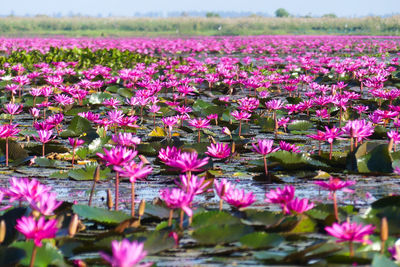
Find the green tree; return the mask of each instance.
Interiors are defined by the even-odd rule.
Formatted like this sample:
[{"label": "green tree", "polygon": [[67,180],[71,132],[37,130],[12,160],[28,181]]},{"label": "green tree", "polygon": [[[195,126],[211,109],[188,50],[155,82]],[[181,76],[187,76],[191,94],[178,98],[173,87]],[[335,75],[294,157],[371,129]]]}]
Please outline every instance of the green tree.
[{"label": "green tree", "polygon": [[290,15],[288,11],[287,10],[283,8],[280,8],[275,11],[275,16],[278,17],[289,17]]},{"label": "green tree", "polygon": [[327,13],[329,14],[325,14],[321,17],[326,18],[337,18],[336,14],[332,13]]},{"label": "green tree", "polygon": [[218,18],[221,16],[217,13],[213,12],[207,12],[206,15],[207,18]]}]

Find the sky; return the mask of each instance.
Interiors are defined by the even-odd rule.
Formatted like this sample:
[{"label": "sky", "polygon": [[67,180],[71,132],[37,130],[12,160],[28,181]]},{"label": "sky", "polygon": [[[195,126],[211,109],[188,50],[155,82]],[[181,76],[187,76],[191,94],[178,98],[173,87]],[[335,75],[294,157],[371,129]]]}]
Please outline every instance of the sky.
[{"label": "sky", "polygon": [[333,13],[342,17],[355,17],[371,15],[383,16],[387,15],[400,14],[400,0],[139,0],[61,0],[0,0],[0,15],[8,15],[12,14],[17,16],[32,15],[54,15],[58,13],[65,16],[71,14],[79,14],[93,16],[132,16],[136,13],[140,13],[157,12],[166,15],[170,12],[199,11],[205,11],[220,12],[224,11],[245,12],[261,12],[273,15],[275,10],[279,8],[284,8],[292,14],[302,16],[306,15],[319,16],[329,13]]}]

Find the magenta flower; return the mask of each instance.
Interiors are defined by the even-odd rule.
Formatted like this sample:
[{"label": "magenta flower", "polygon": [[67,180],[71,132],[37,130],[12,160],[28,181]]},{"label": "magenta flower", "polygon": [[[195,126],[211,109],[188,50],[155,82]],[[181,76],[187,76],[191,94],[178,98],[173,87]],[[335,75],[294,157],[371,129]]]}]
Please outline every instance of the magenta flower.
[{"label": "magenta flower", "polygon": [[6,152],[5,150],[6,158],[6,166],[8,166],[9,160],[9,148],[8,141],[10,137],[12,137],[20,132],[20,130],[16,127],[19,125],[4,124],[6,125],[0,125],[0,138],[5,138],[6,142]]},{"label": "magenta flower", "polygon": [[275,152],[279,150],[279,148],[273,148],[273,140],[261,139],[256,143],[254,143],[252,144],[253,148],[252,151],[262,155],[265,156],[271,153]]},{"label": "magenta flower", "polygon": [[[112,165],[116,166],[120,166],[132,160],[136,157],[138,151],[134,151],[129,149],[125,147],[114,147],[108,151],[107,149],[103,148],[105,155],[104,155],[100,153],[95,154],[102,159],[105,162],[106,166]],[[119,172],[116,173],[115,186],[115,210],[118,210],[119,198]]]},{"label": "magenta flower", "polygon": [[235,119],[239,121],[239,130],[238,135],[241,136],[242,120],[248,121],[251,116],[251,114],[245,111],[240,111],[234,110],[236,111],[231,112],[231,114]]},{"label": "magenta flower", "polygon": [[336,191],[342,189],[342,188],[351,186],[355,185],[356,182],[354,181],[348,180],[350,181],[343,181],[338,178],[330,177],[329,182],[320,181],[316,181],[313,183],[321,187],[330,191]]},{"label": "magenta flower", "polygon": [[343,181],[338,178],[336,178],[330,177],[329,182],[319,181],[313,183],[317,185],[332,192],[332,194],[334,205],[334,210],[335,218],[338,222],[339,220],[337,198],[336,191],[342,189],[342,188],[354,185],[357,182],[353,181]]},{"label": "magenta flower", "polygon": [[52,137],[53,131],[51,130],[38,130],[37,132],[39,137],[33,136],[36,141],[42,143],[42,155],[44,158],[45,154],[45,144],[49,142],[55,138],[55,136]]},{"label": "magenta flower", "polygon": [[193,199],[193,195],[192,193],[188,193],[178,188],[174,188],[172,189],[166,188],[160,192],[160,198],[166,203],[167,207],[171,209],[168,224],[170,227],[172,224],[173,209],[181,209],[180,223],[180,227],[183,228],[183,213],[181,212],[185,212],[189,217],[192,217],[193,213],[192,209],[190,207],[191,203]]},{"label": "magenta flower", "polygon": [[299,153],[300,151],[298,147],[294,144],[291,144],[284,141],[280,141],[279,146],[280,149],[284,151],[287,151],[295,153]]},{"label": "magenta flower", "polygon": [[352,121],[348,121],[346,125],[342,129],[343,132],[349,135],[351,139],[350,142],[350,146],[351,146],[350,150],[353,151],[353,139],[355,139],[355,147],[357,147],[358,143],[358,142],[362,142],[362,140],[370,136],[374,133],[374,127],[371,122],[367,122],[364,120],[356,120]]},{"label": "magenta flower", "polygon": [[266,156],[271,153],[275,152],[279,150],[279,148],[273,148],[273,140],[261,139],[259,139],[257,144],[252,143],[253,149],[251,150],[259,154],[263,155],[264,165],[265,170],[265,174],[268,178],[268,174],[267,161]]},{"label": "magenta flower", "polygon": [[287,210],[292,213],[299,214],[301,214],[313,208],[315,203],[309,202],[309,199],[304,199],[306,198],[300,199],[296,197],[287,203]]},{"label": "magenta flower", "polygon": [[135,183],[137,179],[142,179],[148,176],[152,171],[152,167],[148,166],[143,166],[145,165],[141,162],[137,165],[133,160],[125,164],[121,167],[122,166],[114,166],[114,170],[118,172],[119,172],[122,177],[128,177],[131,183],[131,214],[133,218],[135,215]]},{"label": "magenta flower", "polygon": [[72,168],[74,165],[75,157],[75,153],[76,147],[78,147],[82,145],[85,141],[77,138],[74,138],[68,137],[68,140],[71,147],[72,145],[73,149],[72,162]]},{"label": "magenta flower", "polygon": [[96,155],[102,159],[105,162],[106,166],[112,165],[116,166],[120,166],[124,164],[129,161],[133,160],[136,156],[138,151],[134,151],[129,149],[125,147],[117,146],[119,147],[114,147],[109,150],[103,148],[103,150],[105,154],[97,153]]},{"label": "magenta flower", "polygon": [[252,191],[246,194],[244,189],[241,190],[236,188],[231,188],[227,190],[225,189],[225,193],[222,198],[224,200],[229,204],[239,209],[240,208],[244,208],[249,206],[253,204],[256,200],[255,196]]},{"label": "magenta flower", "polygon": [[212,181],[208,181],[203,177],[204,178],[199,178],[199,177],[195,175],[191,175],[190,178],[188,175],[182,174],[184,175],[180,175],[180,177],[179,181],[175,180],[175,183],[183,190],[194,195],[202,194],[206,191],[208,186],[210,186],[211,182]]},{"label": "magenta flower", "polygon": [[3,190],[4,194],[9,197],[9,202],[20,201],[26,201],[29,203],[33,202],[38,201],[41,195],[46,193],[50,191],[51,187],[46,186],[42,184],[36,179],[20,178],[12,177],[10,181],[10,187]]},{"label": "magenta flower", "polygon": [[148,267],[152,265],[152,262],[144,264],[138,264],[146,257],[147,253],[143,248],[143,244],[136,241],[131,242],[125,239],[120,242],[116,240],[112,241],[111,245],[112,251],[112,256],[109,255],[103,252],[99,252],[102,258],[108,262],[113,267]]},{"label": "magenta flower", "polygon": [[207,152],[204,153],[212,157],[222,159],[229,157],[230,155],[231,150],[229,144],[217,143],[215,144],[211,144],[211,145],[207,147]]},{"label": "magenta flower", "polygon": [[162,122],[163,122],[165,126],[168,126],[169,134],[169,138],[173,137],[172,136],[172,129],[174,125],[178,123],[178,118],[174,116],[169,116],[171,117],[166,117],[162,118]]},{"label": "magenta flower", "polygon": [[54,238],[57,231],[58,230],[57,225],[57,220],[53,219],[46,222],[44,217],[40,217],[37,221],[32,217],[25,217],[25,216],[17,220],[16,229],[23,234],[24,234],[27,239],[33,239],[35,246],[39,247],[43,246],[41,242],[43,239]]},{"label": "magenta flower", "polygon": [[205,128],[210,128],[210,121],[207,119],[197,118],[193,118],[195,119],[189,120],[189,125],[198,129],[198,141],[200,144],[200,129]]},{"label": "magenta flower", "polygon": [[335,139],[342,135],[342,131],[334,126],[332,129],[329,129],[326,125],[325,127],[325,141],[327,141],[330,145],[330,150],[329,157],[330,161],[332,159],[332,155],[333,143],[334,139]]},{"label": "magenta flower", "polygon": [[141,143],[141,139],[133,134],[131,133],[123,133],[119,132],[118,134],[112,135],[112,141],[119,145],[119,146],[134,147],[139,144]]},{"label": "magenta flower", "polygon": [[338,238],[337,242],[349,242],[350,256],[353,257],[354,255],[353,243],[355,242],[362,243],[366,242],[370,244],[373,243],[365,238],[365,237],[371,234],[373,234],[375,227],[371,225],[367,225],[365,226],[361,224],[353,223],[349,222],[345,222],[341,224],[335,223],[330,227],[325,227],[325,230],[331,235]]},{"label": "magenta flower", "polygon": [[172,162],[179,158],[181,153],[181,150],[176,148],[177,147],[171,147],[167,146],[165,149],[163,148],[160,149],[158,156],[159,159],[167,165],[171,165],[171,161]]},{"label": "magenta flower", "polygon": [[128,177],[131,183],[133,183],[138,179],[140,180],[148,176],[152,171],[153,170],[151,166],[146,166],[141,162],[138,164],[132,160],[132,161],[129,162],[121,166],[116,165],[115,167],[114,165],[114,170],[120,173],[120,176],[124,177]]},{"label": "magenta flower", "polygon": [[181,172],[193,172],[202,171],[201,167],[207,164],[209,160],[208,156],[202,159],[198,159],[198,155],[195,151],[190,153],[188,152],[184,152],[179,155],[176,159],[169,162],[168,161],[168,165],[175,168],[180,169]]},{"label": "magenta flower", "polygon": [[40,212],[42,215],[47,216],[53,215],[56,208],[57,209],[62,203],[62,202],[56,200],[56,193],[49,192],[45,192],[47,193],[40,194],[36,201],[31,201],[30,206],[34,209]]},{"label": "magenta flower", "polygon": [[295,191],[295,187],[293,186],[285,186],[283,189],[279,188],[274,189],[276,190],[270,190],[267,194],[266,192],[266,197],[265,202],[277,204],[280,204],[282,208],[283,213],[285,214],[289,213],[289,211],[287,207],[287,204],[294,199]]}]

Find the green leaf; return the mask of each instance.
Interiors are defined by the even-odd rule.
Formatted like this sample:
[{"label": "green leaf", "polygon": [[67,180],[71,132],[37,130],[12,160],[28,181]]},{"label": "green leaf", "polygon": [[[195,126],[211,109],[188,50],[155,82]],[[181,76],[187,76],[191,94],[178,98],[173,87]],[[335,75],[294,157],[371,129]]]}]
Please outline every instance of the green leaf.
[{"label": "green leaf", "polygon": [[170,231],[152,231],[134,235],[128,239],[133,240],[138,240],[141,242],[145,241],[144,242],[144,250],[145,250],[149,253],[147,254],[153,255],[165,250],[171,249],[175,247],[175,241],[173,237],[169,236]]},{"label": "green leaf", "polygon": [[263,232],[255,232],[244,236],[240,239],[240,243],[244,246],[253,249],[270,248],[279,246],[284,240],[284,239],[281,235],[277,234],[270,234]]},{"label": "green leaf", "polygon": [[86,205],[73,205],[72,209],[76,213],[82,218],[94,221],[101,223],[112,224],[117,224],[121,222],[130,218],[131,218],[131,216],[121,211],[111,211],[104,209],[95,207],[91,207]]},{"label": "green leaf", "polygon": [[239,240],[243,236],[252,232],[253,231],[252,227],[247,226],[240,224],[224,224],[220,225],[210,225],[196,229],[192,234],[192,237],[199,243],[205,245],[213,245],[230,243]]},{"label": "green leaf", "polygon": [[[94,162],[93,163],[89,163],[87,164],[82,168],[70,170],[68,173],[68,176],[73,179],[76,180],[82,181],[87,180],[93,180],[94,174],[98,164]],[[109,168],[104,168],[106,169],[100,170],[100,179],[104,179],[107,178],[111,171]]]},{"label": "green leaf", "polygon": [[309,122],[311,121],[299,120],[295,120],[290,123],[287,128],[291,131],[295,130],[300,131],[304,131],[308,130],[313,127],[313,123]]},{"label": "green leaf", "polygon": [[150,203],[146,203],[145,214],[154,217],[161,219],[164,219],[169,218],[169,213],[170,211],[171,210],[166,207],[158,205],[154,205]]},{"label": "green leaf", "polygon": [[383,255],[376,253],[374,257],[372,262],[371,267],[383,267],[381,266],[388,267],[398,267],[398,265],[394,262],[388,258],[384,255]]},{"label": "green leaf", "polygon": [[126,98],[129,98],[133,96],[133,92],[130,90],[126,88],[119,88],[117,91],[118,94]]},{"label": "green leaf", "polygon": [[367,148],[368,144],[365,143],[359,147],[356,152],[355,155],[357,171],[363,173],[375,172],[382,173],[393,173],[392,163],[392,159],[390,154],[388,150],[388,144],[380,144],[375,147],[371,151],[364,154],[364,152]]},{"label": "green leaf", "polygon": [[300,219],[300,220],[295,227],[291,230],[290,229],[290,233],[307,233],[314,232],[316,227],[316,222],[309,217],[309,216],[302,214],[299,215]]},{"label": "green leaf", "polygon": [[25,250],[19,248],[9,247],[0,247],[0,266],[16,266],[19,261],[26,257],[26,253]]},{"label": "green leaf", "polygon": [[71,121],[67,129],[60,134],[60,136],[64,138],[71,137],[76,137],[81,135],[84,133],[95,132],[95,131],[92,127],[90,121],[85,118],[79,116],[75,116]]},{"label": "green leaf", "polygon": [[102,104],[104,100],[112,98],[112,95],[108,93],[104,92],[100,92],[102,93],[95,93],[90,95],[89,99],[89,103],[93,105],[96,104]]},{"label": "green leaf", "polygon": [[222,211],[208,211],[206,212],[198,213],[193,216],[192,225],[193,228],[195,229],[212,225],[236,224],[240,223],[240,219],[229,214],[229,213]]},{"label": "green leaf", "polygon": [[285,217],[281,212],[263,211],[256,210],[252,209],[249,209],[244,211],[246,215],[246,218],[244,219],[244,223],[257,226],[264,226],[267,228],[274,227],[278,225],[282,222]]},{"label": "green leaf", "polygon": [[[54,245],[49,242],[43,242],[42,247],[37,247],[37,254],[34,266],[37,267],[47,267],[52,265],[55,266],[67,266],[65,262],[64,263],[64,258],[61,252]],[[20,263],[23,265],[29,266],[31,256],[33,248],[34,243],[31,241],[27,242],[17,242],[12,244],[12,247],[19,248],[24,250],[26,255],[27,255]]]}]

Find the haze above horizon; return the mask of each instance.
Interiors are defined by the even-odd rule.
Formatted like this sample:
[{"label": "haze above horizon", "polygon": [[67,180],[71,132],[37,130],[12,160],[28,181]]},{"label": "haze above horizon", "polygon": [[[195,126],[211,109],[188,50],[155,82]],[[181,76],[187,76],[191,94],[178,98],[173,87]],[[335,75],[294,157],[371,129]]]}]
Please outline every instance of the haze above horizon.
[{"label": "haze above horizon", "polygon": [[379,1],[369,0],[337,0],[333,1],[309,0],[283,0],[279,1],[263,0],[232,0],[228,1],[224,0],[204,0],[200,1],[180,0],[156,0],[138,1],[116,0],[112,1],[100,0],[74,0],[64,1],[38,0],[34,1],[28,0],[16,0],[12,1],[0,0],[1,6],[0,15],[5,16],[11,15],[20,16],[34,16],[38,15],[57,16],[70,16],[75,15],[104,17],[109,16],[144,16],[149,15],[161,17],[176,16],[185,12],[192,12],[192,14],[199,14],[206,12],[241,14],[260,14],[274,16],[274,12],[279,8],[285,8],[291,15],[298,16],[321,16],[325,14],[334,14],[340,17],[387,16],[400,14],[400,5],[398,5],[398,0],[383,0]]}]

